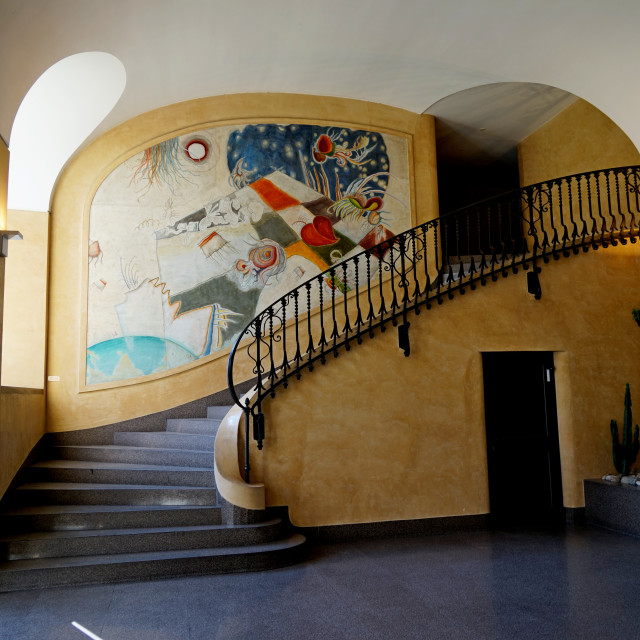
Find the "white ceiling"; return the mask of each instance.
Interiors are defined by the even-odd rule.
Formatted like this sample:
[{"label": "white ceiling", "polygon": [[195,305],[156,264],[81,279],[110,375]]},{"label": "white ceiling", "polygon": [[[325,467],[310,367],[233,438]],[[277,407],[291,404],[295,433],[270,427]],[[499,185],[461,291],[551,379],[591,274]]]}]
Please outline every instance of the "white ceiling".
[{"label": "white ceiling", "polygon": [[[447,120],[446,96],[481,85],[505,82],[535,83],[559,88],[586,99],[611,117],[640,148],[640,83],[634,81],[636,60],[640,59],[640,2],[636,0],[369,0],[117,0],[0,0],[0,134],[8,141],[16,112],[29,88],[46,69],[63,58],[87,50],[112,54],[123,63],[128,80],[122,97],[89,139],[136,115],[164,105],[198,97],[245,92],[289,92],[357,98],[404,108],[419,113],[430,110]],[[450,103],[456,122],[473,127],[473,100]]]}]

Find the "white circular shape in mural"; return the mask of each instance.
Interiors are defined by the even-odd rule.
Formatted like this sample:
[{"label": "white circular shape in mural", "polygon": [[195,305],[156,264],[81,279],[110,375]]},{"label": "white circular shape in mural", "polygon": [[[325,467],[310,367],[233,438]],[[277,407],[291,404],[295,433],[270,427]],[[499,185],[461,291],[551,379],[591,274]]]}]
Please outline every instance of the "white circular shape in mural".
[{"label": "white circular shape in mural", "polygon": [[209,144],[204,138],[194,138],[186,143],[184,150],[188,158],[195,162],[202,162],[209,156]]}]

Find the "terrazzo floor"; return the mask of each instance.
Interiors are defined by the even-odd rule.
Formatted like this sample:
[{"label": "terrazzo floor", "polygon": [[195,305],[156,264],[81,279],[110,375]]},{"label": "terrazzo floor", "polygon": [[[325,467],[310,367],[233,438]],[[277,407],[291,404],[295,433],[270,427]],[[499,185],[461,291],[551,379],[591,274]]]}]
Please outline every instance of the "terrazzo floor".
[{"label": "terrazzo floor", "polygon": [[75,621],[101,640],[286,639],[459,639],[490,640],[640,638],[640,540],[593,528],[570,528],[558,531],[482,531],[422,537],[343,542],[316,546],[303,564],[267,572],[183,578],[122,584],[70,587],[0,594],[0,638],[4,640],[86,640],[89,636],[71,625]]}]

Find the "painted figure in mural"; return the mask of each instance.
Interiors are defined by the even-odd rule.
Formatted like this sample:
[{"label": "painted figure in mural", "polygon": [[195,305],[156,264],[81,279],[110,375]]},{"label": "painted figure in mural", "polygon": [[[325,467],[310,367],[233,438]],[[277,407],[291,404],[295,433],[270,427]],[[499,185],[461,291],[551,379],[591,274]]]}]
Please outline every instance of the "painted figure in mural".
[{"label": "painted figure in mural", "polygon": [[347,189],[345,194],[328,209],[342,219],[365,220],[371,225],[376,226],[383,222],[383,198],[386,194],[386,189],[382,189],[372,182],[380,174],[373,174],[363,179],[354,181]]},{"label": "painted figure in mural", "polygon": [[90,264],[98,261],[98,260],[102,261],[103,255],[100,245],[98,241],[90,241],[88,250],[89,262]]},{"label": "painted figure in mural", "polygon": [[318,163],[322,164],[328,159],[334,159],[339,166],[346,167],[348,163],[355,165],[361,165],[367,162],[367,157],[373,150],[376,146],[370,144],[370,140],[366,135],[358,136],[352,146],[338,144],[338,141],[345,136],[346,131],[332,128],[319,135],[314,144],[312,150],[313,159]]},{"label": "painted figure in mural", "polygon": [[269,278],[276,276],[283,271],[286,265],[286,258],[284,249],[277,243],[268,239],[264,239],[251,248],[247,260],[238,260],[235,265],[236,271],[242,274],[242,278],[241,287],[246,288],[260,283],[265,286],[268,284]]}]

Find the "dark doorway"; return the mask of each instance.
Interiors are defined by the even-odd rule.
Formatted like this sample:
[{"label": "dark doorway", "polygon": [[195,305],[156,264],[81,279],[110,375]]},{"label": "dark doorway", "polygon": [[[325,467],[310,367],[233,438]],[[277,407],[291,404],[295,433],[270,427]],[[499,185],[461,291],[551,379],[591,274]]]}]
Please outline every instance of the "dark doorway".
[{"label": "dark doorway", "polygon": [[563,509],[553,357],[551,352],[496,352],[483,354],[485,410],[491,519],[496,524],[550,524],[563,522]]}]

